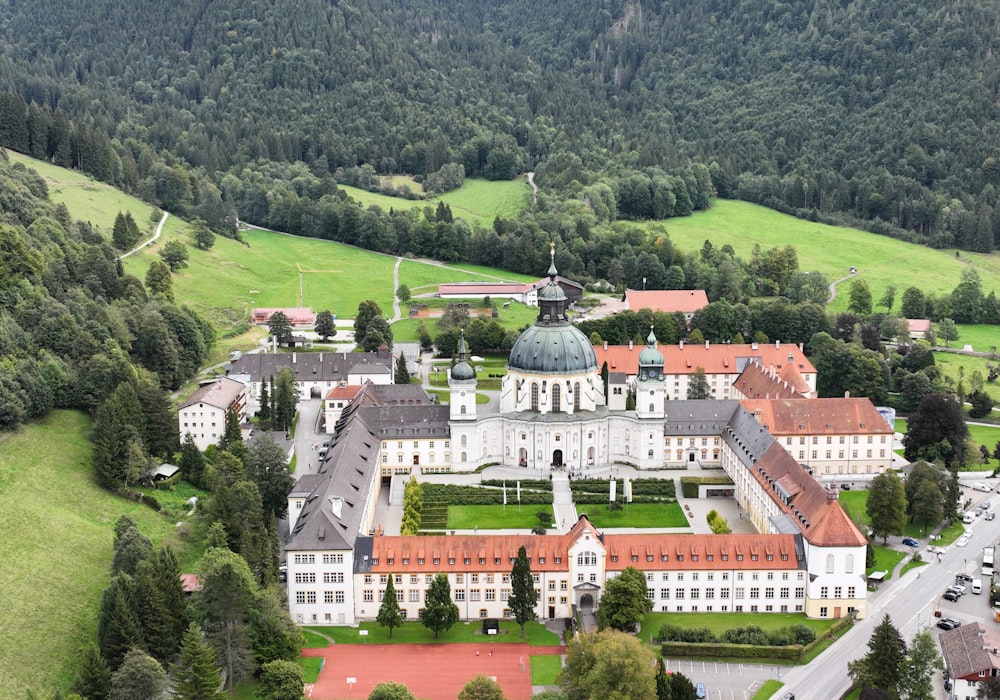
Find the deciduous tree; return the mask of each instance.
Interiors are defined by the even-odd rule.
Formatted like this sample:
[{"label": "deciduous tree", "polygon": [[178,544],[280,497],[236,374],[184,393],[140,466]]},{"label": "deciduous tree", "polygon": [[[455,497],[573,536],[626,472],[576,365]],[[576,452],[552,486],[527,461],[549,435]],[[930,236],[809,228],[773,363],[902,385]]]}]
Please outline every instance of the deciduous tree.
[{"label": "deciduous tree", "polygon": [[965,448],[969,433],[965,423],[961,405],[954,397],[941,394],[932,394],[925,397],[920,403],[916,412],[909,417],[906,434],[904,438],[904,456],[911,462],[921,458],[928,448],[933,449],[943,440],[947,441],[947,448],[944,457],[948,466],[964,466]]},{"label": "deciduous tree", "polygon": [[409,690],[404,684],[393,682],[383,682],[376,685],[368,697],[368,700],[416,700],[415,696]]},{"label": "deciduous tree", "polygon": [[466,683],[458,695],[458,700],[505,700],[505,695],[502,689],[497,682],[483,675],[479,675]]},{"label": "deciduous tree", "polygon": [[318,313],[314,330],[321,339],[325,342],[336,335],[336,327],[334,318],[332,314],[329,310],[325,310]]},{"label": "deciduous tree", "polygon": [[601,629],[609,628],[621,631],[632,631],[645,613],[651,610],[653,602],[648,599],[645,574],[636,568],[629,566],[624,569],[619,576],[608,580],[597,611],[598,622]]},{"label": "deciduous tree", "polygon": [[257,694],[264,700],[301,700],[304,692],[304,679],[301,665],[293,661],[277,660],[263,664],[256,688]]},{"label": "deciduous tree", "polygon": [[690,377],[688,382],[687,395],[687,400],[700,399],[711,399],[711,391],[704,368],[698,366]]},{"label": "deciduous tree", "polygon": [[854,279],[850,285],[849,294],[849,302],[848,309],[853,312],[865,317],[870,316],[872,311],[872,295],[869,287],[866,281],[862,279]]},{"label": "deciduous tree", "polygon": [[132,649],[125,656],[121,665],[112,675],[111,686],[107,700],[160,700],[167,697],[168,685],[165,671],[158,661],[139,649]]},{"label": "deciduous tree", "polygon": [[254,441],[249,448],[247,463],[247,477],[257,484],[264,510],[263,514],[265,522],[272,517],[283,518],[287,511],[287,495],[296,481],[290,473],[284,450],[269,436],[264,434]]},{"label": "deciduous tree", "polygon": [[934,685],[934,678],[935,672],[944,668],[944,664],[937,650],[937,645],[930,632],[926,630],[916,634],[911,641],[900,678],[900,693],[909,700],[932,700],[936,697]]},{"label": "deciduous tree", "polygon": [[877,476],[872,481],[867,500],[866,509],[874,536],[883,538],[884,543],[888,536],[901,534],[906,522],[906,499],[903,485],[899,478],[893,473],[885,473]]},{"label": "deciduous tree", "polygon": [[291,343],[293,334],[291,323],[287,315],[280,311],[273,312],[267,322],[270,336],[274,337],[276,341],[279,345],[286,345]]},{"label": "deciduous tree", "polygon": [[160,253],[160,257],[163,261],[173,272],[187,267],[189,258],[187,248],[180,240],[171,240],[166,243]]},{"label": "deciduous tree", "polygon": [[945,346],[948,347],[951,341],[958,340],[960,336],[958,328],[954,321],[949,318],[943,318],[938,323],[937,336],[945,341]]},{"label": "deciduous tree", "polygon": [[635,636],[614,630],[604,630],[596,633],[584,633],[571,640],[567,649],[565,665],[559,676],[559,682],[569,700],[590,700],[594,698],[656,698],[655,668],[653,655]]}]

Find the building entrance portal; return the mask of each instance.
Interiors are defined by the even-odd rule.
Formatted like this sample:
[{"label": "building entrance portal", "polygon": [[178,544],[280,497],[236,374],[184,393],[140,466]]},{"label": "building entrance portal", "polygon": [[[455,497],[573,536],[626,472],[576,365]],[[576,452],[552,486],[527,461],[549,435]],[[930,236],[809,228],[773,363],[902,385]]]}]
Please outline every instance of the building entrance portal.
[{"label": "building entrance portal", "polygon": [[523,467],[527,466],[527,452],[526,448],[520,448],[518,452],[518,459],[519,465]]},{"label": "building entrance portal", "polygon": [[581,611],[589,611],[593,610],[594,606],[594,600],[591,594],[587,593],[582,595],[580,599],[580,607]]},{"label": "building entrance portal", "polygon": [[552,457],[552,466],[557,467],[563,466],[563,451],[558,449],[554,451]]}]

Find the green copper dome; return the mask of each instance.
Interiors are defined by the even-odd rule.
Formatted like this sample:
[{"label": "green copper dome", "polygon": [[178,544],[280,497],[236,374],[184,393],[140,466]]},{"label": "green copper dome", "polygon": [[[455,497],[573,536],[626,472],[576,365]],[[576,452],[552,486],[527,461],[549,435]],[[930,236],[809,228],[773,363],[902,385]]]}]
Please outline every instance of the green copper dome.
[{"label": "green copper dome", "polygon": [[664,358],[661,352],[656,349],[656,339],[651,326],[650,332],[647,338],[647,347],[640,352],[638,360],[639,366],[663,366],[664,362]]},{"label": "green copper dome", "polygon": [[475,379],[475,372],[473,368],[467,361],[467,347],[463,333],[459,344],[458,351],[459,359],[457,363],[452,367],[450,375],[452,380],[466,381]]}]

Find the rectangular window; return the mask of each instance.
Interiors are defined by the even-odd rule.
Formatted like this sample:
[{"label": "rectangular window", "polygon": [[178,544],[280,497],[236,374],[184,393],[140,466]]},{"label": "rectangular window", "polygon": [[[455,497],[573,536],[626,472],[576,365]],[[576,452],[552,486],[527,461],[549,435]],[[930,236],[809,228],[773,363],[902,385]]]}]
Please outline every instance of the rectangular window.
[{"label": "rectangular window", "polygon": [[296,604],[305,604],[305,591],[296,591]]},{"label": "rectangular window", "polygon": [[495,589],[486,589],[485,594],[485,601],[496,601],[496,593]]},{"label": "rectangular window", "polygon": [[335,591],[335,603],[343,604],[345,601],[345,595],[343,591]]},{"label": "rectangular window", "polygon": [[480,589],[473,589],[469,591],[470,597],[469,596],[470,601],[480,601]]},{"label": "rectangular window", "polygon": [[699,599],[700,595],[700,591],[696,588],[692,588],[690,592],[690,598],[693,599]]},{"label": "rectangular window", "polygon": [[411,589],[409,592],[409,602],[420,602],[420,589]]},{"label": "rectangular window", "polygon": [[774,597],[774,593],[775,589],[772,587],[766,587],[765,590],[765,598],[769,599],[773,599]]},{"label": "rectangular window", "polygon": [[757,587],[751,587],[750,592],[750,597],[751,599],[755,599],[759,598],[760,594],[760,589]]},{"label": "rectangular window", "polygon": [[306,602],[309,604],[315,604],[317,600],[317,596],[315,591],[306,591]]},{"label": "rectangular window", "polygon": [[332,604],[334,601],[334,591],[324,591],[324,604]]},{"label": "rectangular window", "polygon": [[829,597],[829,591],[828,587],[824,586],[820,588],[820,597],[825,599]]},{"label": "rectangular window", "polygon": [[324,583],[344,583],[344,572],[324,572],[323,579]]},{"label": "rectangular window", "polygon": [[682,588],[679,588],[675,589],[675,598],[681,600],[685,598],[685,595],[686,589]]},{"label": "rectangular window", "polygon": [[504,602],[505,602],[509,599],[510,593],[510,589],[501,589],[500,596],[500,600]]},{"label": "rectangular window", "polygon": [[798,600],[799,599],[804,597],[804,587],[796,587],[795,590],[795,596]]},{"label": "rectangular window", "polygon": [[820,608],[820,617],[823,618],[827,618],[828,616],[828,608],[824,606]]},{"label": "rectangular window", "polygon": [[465,590],[454,590],[456,602],[461,602],[465,600]]},{"label": "rectangular window", "polygon": [[373,602],[374,598],[373,597],[373,592],[370,588],[363,591],[363,601],[368,602]]},{"label": "rectangular window", "polygon": [[668,588],[663,588],[660,592],[660,598],[665,600],[669,600],[670,597]]}]

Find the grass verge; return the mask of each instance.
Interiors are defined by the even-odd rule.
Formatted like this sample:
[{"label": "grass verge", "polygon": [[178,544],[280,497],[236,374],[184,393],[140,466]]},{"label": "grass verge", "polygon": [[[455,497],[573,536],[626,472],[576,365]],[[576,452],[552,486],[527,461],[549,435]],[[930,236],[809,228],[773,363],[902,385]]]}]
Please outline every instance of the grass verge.
[{"label": "grass verge", "polygon": [[803,624],[811,629],[819,636],[826,632],[835,623],[834,619],[811,619],[802,614],[711,612],[687,613],[655,613],[651,612],[643,616],[640,636],[648,641],[649,634],[656,635],[661,625],[668,624],[684,627],[706,627],[720,637],[726,630],[753,625],[759,627],[767,632],[799,624]]},{"label": "grass verge", "polygon": [[[500,620],[500,634],[487,637],[481,633],[481,625],[478,621],[462,622],[443,632],[435,639],[434,634],[417,621],[409,621],[393,631],[392,639],[389,639],[387,630],[374,621],[363,622],[357,627],[307,627],[302,629],[311,633],[309,640],[311,645],[322,636],[330,637],[340,644],[407,644],[430,643],[440,644],[457,643],[521,643],[526,642],[532,646],[556,646],[560,644],[559,636],[551,632],[540,623],[526,623],[525,628],[525,638],[521,638],[520,629],[516,622],[509,620]],[[368,637],[361,637],[358,630],[368,630]]]},{"label": "grass verge", "polygon": [[776,694],[784,685],[782,682],[773,679],[769,679],[762,685],[752,697],[752,700],[767,700]]},{"label": "grass verge", "polygon": [[495,529],[522,529],[529,530],[540,523],[535,513],[543,511],[553,517],[551,505],[517,505],[515,490],[511,487],[508,494],[508,505],[448,505],[447,529],[465,530],[480,529],[486,530]]}]

